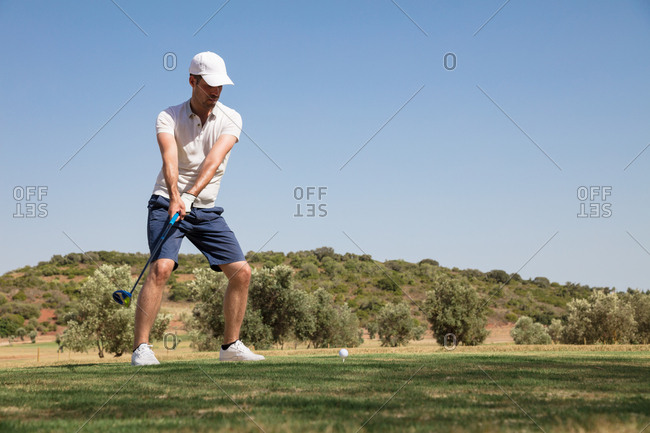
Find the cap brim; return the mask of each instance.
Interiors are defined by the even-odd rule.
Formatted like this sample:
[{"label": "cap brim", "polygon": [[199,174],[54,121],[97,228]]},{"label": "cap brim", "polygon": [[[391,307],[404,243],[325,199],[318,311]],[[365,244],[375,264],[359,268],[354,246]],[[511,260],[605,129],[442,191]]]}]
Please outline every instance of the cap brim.
[{"label": "cap brim", "polygon": [[226,75],[214,74],[210,75],[202,75],[202,77],[206,82],[209,86],[214,87],[226,85],[234,85],[231,79]]}]

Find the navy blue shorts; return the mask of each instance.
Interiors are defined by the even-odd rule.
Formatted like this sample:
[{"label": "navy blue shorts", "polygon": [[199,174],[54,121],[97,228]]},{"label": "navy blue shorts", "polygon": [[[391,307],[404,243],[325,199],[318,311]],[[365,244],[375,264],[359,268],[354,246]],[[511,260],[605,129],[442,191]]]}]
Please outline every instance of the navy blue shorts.
[{"label": "navy blue shorts", "polygon": [[[219,265],[242,261],[244,261],[245,257],[235,236],[221,215],[223,211],[223,207],[214,207],[212,208],[193,208],[190,214],[186,214],[183,220],[174,224],[157,254],[152,258],[152,262],[161,258],[173,259],[175,263],[174,270],[178,267],[178,255],[183,238],[187,237],[207,258],[211,268],[216,271],[221,271]],[[148,241],[151,252],[169,221],[168,211],[169,203],[168,198],[153,194],[148,203]]]}]

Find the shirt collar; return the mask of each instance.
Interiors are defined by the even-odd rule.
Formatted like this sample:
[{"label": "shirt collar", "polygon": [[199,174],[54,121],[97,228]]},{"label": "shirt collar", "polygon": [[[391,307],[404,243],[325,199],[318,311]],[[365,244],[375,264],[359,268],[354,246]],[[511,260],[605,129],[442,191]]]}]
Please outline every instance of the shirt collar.
[{"label": "shirt collar", "polygon": [[[189,118],[196,114],[192,112],[192,111],[190,103],[190,100],[188,99],[185,104],[186,116]],[[217,102],[217,103],[210,113],[208,117],[209,118],[211,118],[216,117],[215,112],[216,109],[218,109],[217,106],[220,102]]]}]

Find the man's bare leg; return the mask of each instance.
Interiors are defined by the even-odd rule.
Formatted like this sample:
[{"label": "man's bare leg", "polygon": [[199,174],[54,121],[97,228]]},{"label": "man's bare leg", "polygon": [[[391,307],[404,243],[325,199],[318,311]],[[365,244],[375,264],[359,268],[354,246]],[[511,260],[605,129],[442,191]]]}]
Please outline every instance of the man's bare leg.
[{"label": "man's bare leg", "polygon": [[229,280],[224,300],[224,312],[225,326],[223,344],[229,344],[239,339],[240,328],[245,314],[246,309],[251,272],[250,267],[246,261],[241,261],[219,266]]},{"label": "man's bare leg", "polygon": [[134,342],[134,351],[141,343],[149,343],[149,335],[152,327],[161,305],[162,295],[164,287],[172,272],[174,267],[174,261],[170,259],[158,259],[151,264],[149,272],[144,285],[138,297],[137,302],[135,321]]}]

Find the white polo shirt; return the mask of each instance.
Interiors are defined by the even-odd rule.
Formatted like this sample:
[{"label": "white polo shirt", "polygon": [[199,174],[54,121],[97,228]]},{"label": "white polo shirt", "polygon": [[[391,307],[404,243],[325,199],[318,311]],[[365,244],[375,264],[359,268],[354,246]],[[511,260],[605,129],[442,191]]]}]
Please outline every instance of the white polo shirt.
[{"label": "white polo shirt", "polygon": [[[201,126],[201,119],[190,109],[190,100],[181,104],[167,108],[158,115],[156,125],[156,133],[164,132],[172,134],[175,138],[178,151],[178,168],[179,172],[178,189],[181,194],[190,189],[198,177],[202,163],[220,136],[224,134],[232,135],[239,139],[242,126],[241,116],[234,110],[218,102],[209,115],[205,124]],[[202,208],[214,207],[219,190],[221,179],[225,172],[230,153],[229,151],[213,177],[196,199],[194,206]],[[162,168],[156,181],[153,193],[169,198],[169,195]]]}]

